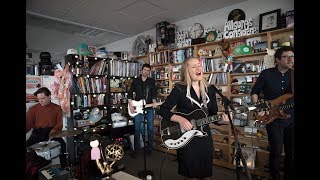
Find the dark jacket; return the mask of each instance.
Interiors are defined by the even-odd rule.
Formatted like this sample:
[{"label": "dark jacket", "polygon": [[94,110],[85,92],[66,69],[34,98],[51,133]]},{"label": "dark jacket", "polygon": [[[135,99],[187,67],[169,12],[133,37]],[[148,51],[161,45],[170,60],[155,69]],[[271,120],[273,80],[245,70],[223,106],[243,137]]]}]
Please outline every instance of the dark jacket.
[{"label": "dark jacket", "polygon": [[[202,100],[198,98],[195,92],[191,86],[190,93],[191,97],[187,97],[187,87],[186,85],[176,84],[174,88],[172,90],[170,94],[166,99],[166,100],[160,107],[160,114],[163,118],[163,120],[170,120],[170,119],[173,114],[170,110],[175,106],[176,106],[176,111],[186,114],[188,114],[197,109],[203,109],[204,107],[203,108]],[[208,98],[207,103],[208,111],[207,115],[209,116],[216,115],[218,110],[216,98],[216,94],[213,86],[209,86],[211,87],[208,87],[208,94],[207,92]]]},{"label": "dark jacket", "polygon": [[[141,76],[134,79],[128,92],[128,99],[130,99],[138,101],[142,99],[145,99],[147,104],[152,103],[152,99],[156,99],[157,93],[154,79],[148,77],[145,81],[142,81],[142,80]],[[133,92],[135,92],[135,98],[133,98]]]}]

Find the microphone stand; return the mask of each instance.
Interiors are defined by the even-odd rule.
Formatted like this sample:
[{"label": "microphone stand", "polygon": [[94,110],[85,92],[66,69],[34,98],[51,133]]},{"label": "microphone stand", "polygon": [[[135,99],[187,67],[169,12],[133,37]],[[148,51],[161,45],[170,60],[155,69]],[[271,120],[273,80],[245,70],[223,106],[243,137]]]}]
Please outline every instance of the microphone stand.
[{"label": "microphone stand", "polygon": [[141,178],[146,178],[147,175],[149,175],[153,176],[153,172],[151,170],[147,170],[146,165],[146,145],[145,141],[146,135],[145,136],[146,127],[145,129],[146,123],[146,111],[145,106],[146,102],[147,101],[143,100],[143,123],[142,121],[143,125],[143,130],[142,135],[144,147],[144,170],[138,172],[138,176]]},{"label": "microphone stand", "polygon": [[246,173],[249,180],[251,180],[251,175],[247,166],[246,160],[244,159],[241,148],[240,144],[237,137],[233,123],[231,119],[229,108],[232,110],[234,109],[230,104],[232,103],[229,99],[222,95],[220,91],[217,90],[218,94],[222,97],[223,105],[224,103],[225,112],[228,116],[228,117],[231,127],[232,132],[234,136],[235,144],[235,158],[236,164],[237,180],[241,179],[240,178],[241,167],[240,160],[241,160],[243,167]]}]

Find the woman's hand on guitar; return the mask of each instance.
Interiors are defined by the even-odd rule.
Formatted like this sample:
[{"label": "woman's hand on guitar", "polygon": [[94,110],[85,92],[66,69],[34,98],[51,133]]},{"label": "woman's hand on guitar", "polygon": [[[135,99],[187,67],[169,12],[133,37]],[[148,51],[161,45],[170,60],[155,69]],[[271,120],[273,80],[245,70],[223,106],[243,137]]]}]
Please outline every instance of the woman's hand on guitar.
[{"label": "woman's hand on guitar", "polygon": [[191,130],[192,128],[193,130],[193,126],[190,122],[190,121],[185,118],[181,116],[180,116],[179,120],[179,124],[182,130],[187,131]]},{"label": "woman's hand on guitar", "polygon": [[[225,124],[229,124],[229,119],[227,114],[224,113],[221,115],[222,121],[219,121],[219,124],[224,125]],[[233,119],[233,114],[231,111],[230,114],[231,119]]]}]

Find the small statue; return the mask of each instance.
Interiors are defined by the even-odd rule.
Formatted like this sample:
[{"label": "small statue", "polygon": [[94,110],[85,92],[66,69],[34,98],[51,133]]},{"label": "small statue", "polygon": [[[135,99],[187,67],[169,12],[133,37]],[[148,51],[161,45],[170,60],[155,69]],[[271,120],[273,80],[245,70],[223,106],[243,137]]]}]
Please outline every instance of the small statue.
[{"label": "small statue", "polygon": [[[98,167],[102,174],[102,176],[106,176],[109,177],[113,170],[112,167],[115,163],[116,161],[120,160],[123,156],[124,152],[121,144],[110,144],[105,148],[105,152],[104,153],[100,153],[99,142],[97,139],[90,141],[90,146],[92,147],[91,152],[91,160],[95,160]],[[101,164],[100,160],[102,156],[102,162]]]},{"label": "small statue", "polygon": [[91,153],[91,160],[99,160],[101,158],[100,154],[100,150],[98,146],[99,146],[99,141],[97,140],[92,141],[90,143],[91,148],[92,146]]}]

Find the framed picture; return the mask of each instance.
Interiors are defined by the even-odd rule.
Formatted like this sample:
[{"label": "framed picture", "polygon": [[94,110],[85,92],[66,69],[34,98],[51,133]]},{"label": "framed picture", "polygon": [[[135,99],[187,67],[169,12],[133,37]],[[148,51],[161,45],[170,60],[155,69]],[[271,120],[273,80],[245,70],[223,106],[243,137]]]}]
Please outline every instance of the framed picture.
[{"label": "framed picture", "polygon": [[277,9],[275,10],[261,14],[259,16],[259,32],[263,32],[278,29],[280,26],[280,14],[281,10],[279,9]]},{"label": "framed picture", "polygon": [[294,25],[294,10],[290,10],[292,11],[287,11],[286,14],[286,27],[288,28],[289,27],[293,27]]}]

